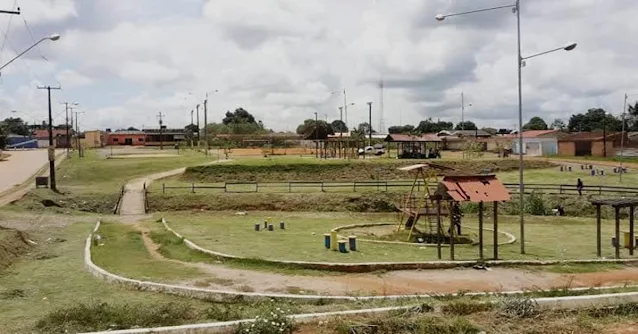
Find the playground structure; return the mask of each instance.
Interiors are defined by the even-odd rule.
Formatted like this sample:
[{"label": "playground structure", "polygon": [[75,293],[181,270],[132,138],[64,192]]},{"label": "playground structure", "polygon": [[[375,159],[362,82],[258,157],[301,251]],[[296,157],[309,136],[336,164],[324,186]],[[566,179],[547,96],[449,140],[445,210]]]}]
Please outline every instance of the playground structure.
[{"label": "playground structure", "polygon": [[[398,170],[415,172],[414,182],[409,192],[398,207],[400,216],[397,232],[404,228],[409,230],[407,242],[412,239],[413,234],[418,233],[423,241],[432,239],[436,241],[438,258],[442,259],[441,246],[445,238],[449,240],[450,258],[454,261],[454,250],[455,238],[461,237],[461,214],[459,206],[459,202],[469,202],[478,203],[479,209],[478,220],[478,242],[480,259],[484,259],[483,238],[484,202],[493,202],[493,215],[494,259],[498,259],[498,202],[511,200],[511,196],[503,184],[493,175],[465,175],[453,169],[434,164],[419,164],[401,168]],[[425,217],[427,225],[424,231],[420,231],[416,226],[421,217]],[[451,171],[453,175],[443,176],[442,180],[438,182],[438,176],[446,170]],[[421,193],[418,185],[421,181],[425,186]],[[443,221],[443,217],[447,217],[449,222],[447,226]],[[432,193],[430,187],[436,184],[436,190]]]},{"label": "playground structure", "polygon": [[629,232],[623,232],[624,236],[624,247],[629,249],[629,255],[634,255],[634,250],[636,247],[636,240],[634,232],[634,219],[635,207],[638,206],[638,199],[634,198],[610,198],[606,199],[597,199],[590,201],[596,208],[597,234],[597,256],[602,258],[601,241],[601,206],[610,206],[614,209],[615,223],[615,234],[612,240],[612,244],[615,249],[615,258],[620,259],[620,250],[621,246],[620,237],[620,211],[624,208],[629,208]]}]

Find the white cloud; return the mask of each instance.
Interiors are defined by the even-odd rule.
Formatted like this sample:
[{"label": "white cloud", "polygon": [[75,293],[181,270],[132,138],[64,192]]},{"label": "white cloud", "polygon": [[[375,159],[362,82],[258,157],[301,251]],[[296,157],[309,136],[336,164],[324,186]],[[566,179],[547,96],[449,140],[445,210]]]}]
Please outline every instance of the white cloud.
[{"label": "white cloud", "polygon": [[[41,50],[51,62],[38,59],[38,52],[4,71],[0,102],[8,107],[40,108],[42,92],[33,91],[33,86],[9,78],[21,77],[28,80],[54,84],[56,79],[66,88],[55,95],[59,99],[79,100],[92,113],[84,122],[89,127],[151,126],[155,124],[158,110],[166,113],[168,126],[182,126],[190,122],[190,110],[203,100],[206,91],[219,90],[209,101],[209,119],[219,122],[225,111],[242,106],[276,130],[293,129],[316,111],[335,119],[343,97],[329,94],[347,88],[348,100],[357,104],[349,110],[350,126],[367,118],[366,101],[374,101],[373,115],[377,112],[379,93],[374,83],[382,75],[385,80],[385,116],[387,125],[413,123],[431,117],[458,122],[460,118],[460,91],[474,106],[466,110],[466,118],[485,126],[510,127],[517,122],[516,55],[515,18],[508,10],[451,18],[440,23],[433,18],[438,13],[502,4],[501,0],[468,1],[422,0],[391,1],[387,0],[319,1],[273,0],[191,0],[182,2],[137,0],[124,3],[100,0],[93,3],[93,11],[85,11],[78,1],[29,1],[29,21],[36,34],[47,34],[58,27],[63,37],[59,42],[46,44]],[[578,41],[578,49],[568,53],[562,52],[531,59],[523,70],[525,117],[566,118],[571,114],[604,104],[618,114],[622,95],[636,86],[631,74],[638,69],[635,62],[638,40],[626,37],[638,34],[638,25],[632,24],[638,12],[631,0],[538,0],[523,2],[522,21],[523,53],[527,55],[562,45],[568,41]],[[10,34],[17,45],[28,44],[30,37],[16,25]],[[54,9],[58,10],[57,22],[41,14]],[[194,98],[183,100],[190,91]],[[2,59],[10,57],[5,48]]]}]

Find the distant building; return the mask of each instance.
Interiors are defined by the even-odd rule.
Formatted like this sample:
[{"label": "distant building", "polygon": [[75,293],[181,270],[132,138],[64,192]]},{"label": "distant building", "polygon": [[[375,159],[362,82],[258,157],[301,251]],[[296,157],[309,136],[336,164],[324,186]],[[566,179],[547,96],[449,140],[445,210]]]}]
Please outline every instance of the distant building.
[{"label": "distant building", "polygon": [[[558,138],[563,134],[558,130],[531,130],[529,131],[523,131],[523,154],[529,156],[549,156],[558,154]],[[504,138],[510,138],[512,142],[512,153],[519,154],[519,139],[518,135],[509,135]]]},{"label": "distant building", "polygon": [[105,146],[104,139],[104,135],[102,131],[98,130],[91,131],[85,131],[80,139],[80,143],[83,149],[98,148]]},{"label": "distant building", "polygon": [[[66,129],[61,129],[57,128],[52,130],[53,138],[55,148],[65,148],[70,147],[70,142],[67,136]],[[38,147],[41,148],[49,148],[49,133],[47,129],[36,129],[33,133],[33,138],[37,139]],[[69,131],[69,135],[72,135],[72,131]]]},{"label": "distant building", "polygon": [[146,146],[160,146],[160,142],[164,145],[173,145],[186,140],[186,133],[185,129],[162,129],[160,132],[160,129],[144,129],[143,132],[146,137]]},{"label": "distant building", "polygon": [[[558,141],[558,152],[560,155],[573,156],[585,156],[608,157],[616,155],[616,149],[619,149],[622,141],[622,135],[620,132],[616,133],[608,133],[604,135],[602,132],[579,132],[562,137]],[[627,135],[625,132],[625,144],[627,141]]]},{"label": "distant building", "polygon": [[107,132],[106,139],[108,145],[119,146],[117,145],[138,146],[144,146],[146,143],[146,134],[141,131],[135,131],[120,130],[113,132]]},{"label": "distant building", "polygon": [[6,149],[34,149],[38,148],[38,140],[31,136],[9,135],[7,137],[7,142]]}]

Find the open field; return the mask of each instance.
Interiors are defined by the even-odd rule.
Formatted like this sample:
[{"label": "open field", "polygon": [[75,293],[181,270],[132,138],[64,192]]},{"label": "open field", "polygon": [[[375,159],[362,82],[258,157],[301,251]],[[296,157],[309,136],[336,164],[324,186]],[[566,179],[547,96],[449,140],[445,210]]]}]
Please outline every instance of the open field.
[{"label": "open field", "polygon": [[[436,247],[421,247],[413,245],[376,244],[360,241],[360,251],[346,254],[326,250],[323,246],[323,235],[335,227],[357,223],[380,222],[397,222],[397,214],[301,213],[261,212],[250,212],[248,216],[237,216],[230,212],[204,213],[190,213],[186,214],[182,213],[165,213],[171,227],[202,247],[212,250],[252,258],[334,262],[417,261],[436,260]],[[526,233],[526,255],[519,254],[520,244],[504,245],[499,248],[501,259],[579,259],[596,257],[595,236],[595,219],[563,217],[528,217]],[[276,224],[281,220],[287,223],[287,230],[271,232],[266,231],[254,232],[254,224],[270,216]],[[613,257],[613,249],[609,241],[613,232],[612,221],[604,221],[603,226],[603,257]],[[518,237],[518,216],[501,216],[499,220],[499,230],[508,232]],[[476,246],[456,245],[456,259],[478,259],[478,250]],[[492,249],[492,233],[485,230],[484,239],[486,247],[485,254],[489,259]],[[463,226],[476,227],[478,222],[475,216],[466,216],[463,221]],[[449,258],[449,250],[443,249],[444,259]],[[485,228],[490,227],[492,221],[486,217]],[[467,229],[467,233],[476,234],[476,230]],[[499,236],[499,241],[506,241],[506,236]],[[622,257],[628,257],[628,253],[623,251]]]}]

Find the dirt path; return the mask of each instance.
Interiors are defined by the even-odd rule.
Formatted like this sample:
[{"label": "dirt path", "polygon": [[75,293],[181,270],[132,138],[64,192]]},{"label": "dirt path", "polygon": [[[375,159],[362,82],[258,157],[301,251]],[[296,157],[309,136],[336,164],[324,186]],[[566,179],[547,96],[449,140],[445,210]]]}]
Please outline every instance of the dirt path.
[{"label": "dirt path", "polygon": [[[0,207],[7,205],[24,197],[29,191],[35,187],[33,180],[34,180],[35,176],[49,176],[48,163],[46,160],[43,164],[32,162],[35,165],[40,167],[29,174],[22,174],[21,179],[16,181],[18,185],[10,189],[4,191],[0,191]],[[66,159],[66,154],[57,152],[55,153],[59,153],[56,158],[56,166]],[[5,170],[0,168],[0,175],[4,175]]]}]

